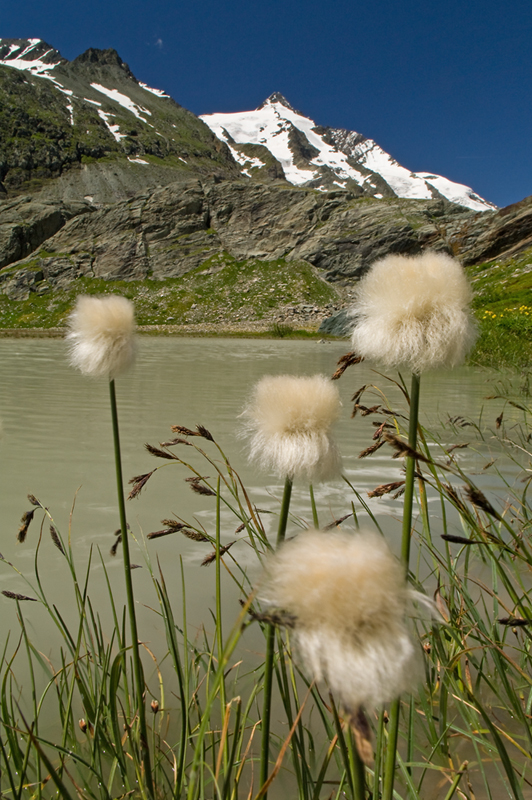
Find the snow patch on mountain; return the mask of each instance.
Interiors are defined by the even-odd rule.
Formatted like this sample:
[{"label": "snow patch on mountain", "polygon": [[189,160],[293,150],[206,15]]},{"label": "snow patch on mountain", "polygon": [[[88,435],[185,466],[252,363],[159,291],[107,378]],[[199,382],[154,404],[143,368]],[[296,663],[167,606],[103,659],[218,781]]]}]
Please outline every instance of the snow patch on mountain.
[{"label": "snow patch on mountain", "polygon": [[105,123],[107,127],[117,142],[120,142],[121,139],[125,138],[125,134],[121,134],[120,131],[119,125],[114,125],[110,123],[111,115],[104,112],[100,109],[98,109],[97,112],[100,117]]},{"label": "snow patch on mountain", "polygon": [[139,81],[139,85],[144,89],[149,92],[159,97],[165,98],[169,98],[171,96],[167,94],[162,90],[150,87],[144,83]]},{"label": "snow patch on mountain", "polygon": [[234,159],[242,168],[242,173],[249,177],[251,177],[249,170],[254,167],[261,168],[265,166],[264,162],[255,157],[249,157],[239,151],[228,142],[227,143],[229,148]]},{"label": "snow patch on mountain", "polygon": [[99,84],[95,83],[90,83],[91,87],[113,100],[144,122],[147,121],[140,115],[145,114],[151,116],[151,111],[136,104],[126,95],[114,89],[110,89]]},{"label": "snow patch on mountain", "polygon": [[353,156],[362,162],[366,168],[382,176],[398,197],[413,199],[431,199],[433,195],[426,183],[422,178],[403,167],[394,159],[372,140],[368,139],[353,148]]},{"label": "snow patch on mountain", "polygon": [[[453,202],[464,205],[463,198],[466,197],[472,202],[468,207],[476,210],[486,210],[487,202],[484,200],[469,187],[453,182],[446,178],[441,176],[428,173],[418,173],[427,183],[431,185],[442,195]],[[497,208],[489,203],[489,207],[493,209]]]}]

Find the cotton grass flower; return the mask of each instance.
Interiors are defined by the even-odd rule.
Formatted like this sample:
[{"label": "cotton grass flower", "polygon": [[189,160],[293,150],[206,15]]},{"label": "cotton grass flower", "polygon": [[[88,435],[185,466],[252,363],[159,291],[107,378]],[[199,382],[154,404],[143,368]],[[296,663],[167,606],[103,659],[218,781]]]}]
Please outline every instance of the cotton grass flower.
[{"label": "cotton grass flower", "polygon": [[134,332],[135,326],[133,304],[125,298],[117,295],[101,296],[86,296],[82,295],[77,298],[76,306],[69,317],[67,339],[70,349],[70,363],[84,374],[113,379],[130,367],[133,362],[135,354]]},{"label": "cotton grass flower", "polygon": [[306,478],[309,482],[330,480],[339,474],[341,466],[340,456],[331,436],[331,426],[338,417],[341,405],[337,388],[330,380],[323,376],[302,377],[282,375],[264,377],[254,387],[251,400],[243,414],[246,431],[250,439],[250,461],[257,461],[262,468],[281,477]]},{"label": "cotton grass flower", "polygon": [[405,620],[409,596],[403,569],[381,536],[368,532],[344,533],[327,533],[308,531],[284,543],[267,564],[264,582],[258,596],[271,607],[294,619],[292,637],[302,665],[309,677],[318,681],[324,680],[348,712],[355,713],[359,708],[379,706],[414,688],[420,676],[420,650],[412,641]]},{"label": "cotton grass flower", "polygon": [[419,256],[390,255],[374,263],[370,270],[358,284],[355,302],[352,313],[358,317],[352,336],[353,349],[360,355],[389,367],[406,367],[418,375],[428,369],[458,366],[462,362],[476,339],[476,330],[468,306],[471,300],[472,292],[461,265],[456,259],[441,253],[427,251]]},{"label": "cotton grass flower", "polygon": [[136,712],[139,722],[139,735],[138,744],[142,759],[148,797],[154,797],[154,793],[145,709],[145,685],[140,655],[135,604],[131,571],[133,567],[130,556],[128,525],[126,518],[122,471],[115,378],[133,363],[135,352],[134,332],[135,326],[133,304],[125,298],[117,295],[102,296],[79,296],[74,309],[69,317],[67,339],[70,349],[70,363],[84,374],[108,379],[109,386],[119,513],[126,595],[131,637],[131,651],[134,679],[132,683],[136,697]]}]

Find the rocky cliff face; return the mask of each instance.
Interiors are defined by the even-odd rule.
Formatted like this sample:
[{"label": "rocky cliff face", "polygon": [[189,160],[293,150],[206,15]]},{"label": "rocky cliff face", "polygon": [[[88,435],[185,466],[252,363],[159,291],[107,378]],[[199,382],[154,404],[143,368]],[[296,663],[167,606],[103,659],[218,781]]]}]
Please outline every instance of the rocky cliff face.
[{"label": "rocky cliff face", "polygon": [[66,285],[80,275],[116,280],[138,280],[149,276],[159,280],[183,275],[216,255],[228,254],[238,261],[285,259],[310,262],[327,281],[347,285],[359,278],[374,260],[390,252],[415,253],[427,248],[459,253],[468,261],[501,245],[518,244],[521,230],[532,221],[532,208],[527,202],[513,212],[493,215],[477,214],[439,200],[423,201],[362,199],[342,190],[326,193],[311,190],[240,182],[193,181],[176,183],[97,210],[90,204],[43,204],[24,197],[4,205],[3,223],[0,227],[0,255],[5,266],[0,272],[0,291],[15,299],[26,297],[36,280],[48,282],[51,287]]}]

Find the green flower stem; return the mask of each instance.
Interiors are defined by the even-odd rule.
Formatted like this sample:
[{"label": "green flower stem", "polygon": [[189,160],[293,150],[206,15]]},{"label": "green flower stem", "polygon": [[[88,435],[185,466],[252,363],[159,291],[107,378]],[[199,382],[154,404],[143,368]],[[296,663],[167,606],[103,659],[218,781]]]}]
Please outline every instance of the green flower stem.
[{"label": "green flower stem", "polygon": [[353,733],[349,730],[346,737],[348,749],[350,766],[352,775],[354,800],[365,800],[366,794],[366,779],[365,766],[359,754],[356,746],[353,740]]},{"label": "green flower stem", "polygon": [[[262,734],[261,743],[260,786],[264,786],[268,777],[269,765],[269,745],[272,689],[275,634],[275,627],[269,624],[266,628],[266,652],[264,674],[264,694],[262,722],[261,728]],[[285,482],[280,514],[276,546],[278,546],[284,541],[286,530],[293,482],[288,476]],[[263,800],[267,799],[267,792],[263,796]]]},{"label": "green flower stem", "polygon": [[[392,800],[395,772],[400,712],[400,697],[391,703],[388,730],[388,738],[384,776],[384,782],[382,800]],[[406,462],[406,469],[402,535],[401,559],[405,569],[406,576],[408,576],[409,565],[414,487],[415,459],[408,456]],[[409,431],[408,444],[412,449],[416,450],[419,407],[420,385],[420,376],[413,373],[412,378],[410,398]]]},{"label": "green flower stem", "polygon": [[311,504],[313,519],[313,523],[316,530],[319,530],[319,521],[316,504],[313,486],[314,485],[310,484],[309,489]]},{"label": "green flower stem", "polygon": [[132,643],[132,655],[137,697],[137,709],[139,717],[141,754],[144,766],[145,782],[149,797],[154,797],[146,721],[144,698],[144,679],[142,665],[140,657],[136,617],[131,572],[131,567],[123,485],[117,406],[114,380],[110,380],[109,384],[114,444],[118,502],[123,554],[126,593]]},{"label": "green flower stem", "polygon": [[[407,576],[409,567],[411,534],[414,487],[415,459],[407,456],[406,463],[406,470],[404,500],[401,556]],[[409,431],[408,445],[415,450],[417,445],[417,436],[420,390],[420,376],[413,373],[412,378],[410,398]]]}]

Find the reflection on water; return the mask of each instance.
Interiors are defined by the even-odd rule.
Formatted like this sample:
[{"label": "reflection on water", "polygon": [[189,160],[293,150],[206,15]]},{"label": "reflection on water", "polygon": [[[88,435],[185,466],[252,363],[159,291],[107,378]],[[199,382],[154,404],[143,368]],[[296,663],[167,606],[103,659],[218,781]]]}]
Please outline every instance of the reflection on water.
[{"label": "reflection on water", "polygon": [[[34,522],[24,546],[15,541],[21,515],[29,506],[25,496],[31,492],[47,505],[64,536],[68,533],[71,506],[77,498],[70,531],[80,566],[88,561],[90,548],[99,548],[121,596],[120,563],[108,554],[118,524],[107,382],[84,378],[67,365],[64,342],[55,340],[0,340],[0,414],[5,432],[0,446],[2,542],[1,553],[25,572],[31,572],[38,531]],[[239,415],[253,383],[265,374],[332,374],[338,357],[348,349],[346,343],[320,343],[308,341],[209,340],[142,337],[136,367],[117,384],[125,477],[137,475],[164,464],[136,500],[128,504],[129,521],[136,537],[160,528],[160,519],[174,515],[187,519],[195,517],[209,529],[214,519],[214,502],[193,494],[183,479],[189,475],[183,467],[156,460],[144,450],[144,442],[157,443],[171,437],[170,424],[207,425],[252,493],[253,501],[261,508],[275,512],[281,491],[280,483],[247,465],[244,444],[238,439]],[[377,384],[385,393],[392,408],[404,408],[404,401],[398,387],[363,364],[349,369],[339,382],[345,411],[336,431],[347,477],[363,497],[378,484],[401,479],[400,463],[391,459],[387,446],[362,461],[357,455],[373,441],[372,417],[350,419],[351,395],[364,384]],[[484,370],[465,369],[429,375],[422,380],[422,419],[448,438],[439,423],[450,415],[477,419],[493,378]],[[178,575],[180,554],[186,563],[191,617],[205,620],[213,597],[213,583],[208,571],[199,567],[206,546],[175,536],[150,542],[148,550],[153,560],[158,554],[167,573]],[[354,496],[344,482],[315,488],[322,525],[348,513]],[[401,501],[388,498],[367,501],[393,543],[398,544]],[[59,591],[61,568],[59,552],[46,539],[41,549],[43,576]],[[310,521],[307,486],[295,486],[292,510],[305,521]],[[1,579],[3,588],[24,591],[20,577],[3,569]],[[140,600],[146,590],[152,595],[149,576],[137,569],[135,579]],[[104,580],[100,560],[94,556],[90,581]],[[234,538],[235,521],[224,517],[223,539]],[[379,402],[381,398],[376,393],[361,398],[368,406]],[[252,551],[243,543],[237,554],[244,562]],[[459,454],[465,469],[472,457],[466,449]],[[264,524],[275,527],[275,515],[264,514]],[[7,608],[3,620],[13,619],[8,601],[1,601]],[[368,516],[357,502],[360,519]],[[133,559],[140,562],[144,556],[138,551]],[[206,468],[195,459],[200,472]],[[488,413],[495,420],[497,410]]]}]

